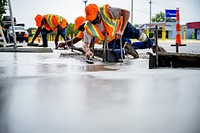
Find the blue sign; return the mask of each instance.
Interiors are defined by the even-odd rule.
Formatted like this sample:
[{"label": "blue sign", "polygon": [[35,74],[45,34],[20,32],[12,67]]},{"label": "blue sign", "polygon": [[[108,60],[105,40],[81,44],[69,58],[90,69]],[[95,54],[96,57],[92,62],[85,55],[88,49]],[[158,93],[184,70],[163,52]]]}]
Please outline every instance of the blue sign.
[{"label": "blue sign", "polygon": [[170,10],[166,9],[165,12],[166,10],[165,14],[166,12],[166,18],[175,17],[176,17],[176,10]]}]

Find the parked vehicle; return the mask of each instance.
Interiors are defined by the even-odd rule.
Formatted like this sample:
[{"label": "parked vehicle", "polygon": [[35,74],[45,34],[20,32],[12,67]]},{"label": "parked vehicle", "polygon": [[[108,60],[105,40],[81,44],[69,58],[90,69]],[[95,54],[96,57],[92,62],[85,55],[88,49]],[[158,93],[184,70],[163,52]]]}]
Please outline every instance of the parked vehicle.
[{"label": "parked vehicle", "polygon": [[[2,21],[2,27],[5,27],[3,28],[8,29],[11,25],[11,17],[9,16],[3,16]],[[15,26],[16,24],[16,18],[14,16],[13,20]]]},{"label": "parked vehicle", "polygon": [[[2,17],[2,21],[1,26],[2,26],[4,30],[3,30],[5,38],[7,43],[9,43],[9,39],[7,35],[8,35],[8,29],[11,25],[11,17],[7,15],[5,15]],[[16,24],[16,18],[14,16],[13,20],[15,26]]]},{"label": "parked vehicle", "polygon": [[[16,41],[23,42],[23,41],[28,42],[28,31],[26,30],[25,29],[23,26],[14,26],[15,28],[16,37]],[[11,42],[9,43],[13,42],[13,30],[11,25],[8,29],[7,35],[8,33],[7,38],[8,36],[8,42]]]}]

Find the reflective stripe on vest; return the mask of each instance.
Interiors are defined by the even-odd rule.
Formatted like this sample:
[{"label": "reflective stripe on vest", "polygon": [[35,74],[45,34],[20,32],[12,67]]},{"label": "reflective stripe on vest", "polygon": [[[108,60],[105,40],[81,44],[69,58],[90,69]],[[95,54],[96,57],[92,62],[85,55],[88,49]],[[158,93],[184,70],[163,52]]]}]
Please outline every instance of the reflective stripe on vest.
[{"label": "reflective stripe on vest", "polygon": [[52,22],[52,17],[55,16],[58,18],[58,23],[62,22],[62,17],[57,15],[49,14],[47,17],[47,21],[50,27],[54,28],[53,29],[57,28]]},{"label": "reflective stripe on vest", "polygon": [[100,40],[104,40],[105,37],[103,35],[96,26],[90,23],[91,22],[86,22],[88,23],[85,25],[85,28],[88,33],[89,34],[94,37],[96,37],[100,39]]},{"label": "reflective stripe on vest", "polygon": [[98,38],[97,37],[95,42],[98,44],[102,44],[102,40],[101,40]]},{"label": "reflective stripe on vest", "polygon": [[[110,36],[115,36],[115,33],[118,26],[118,19],[113,19],[111,18],[109,12],[108,14],[108,9],[109,5],[107,4],[108,5],[104,5],[104,6],[100,8],[100,12],[103,20],[105,23],[106,24],[108,25],[108,27],[106,26],[106,28],[109,34],[108,33],[108,38],[109,40]],[[108,29],[109,26],[109,31]]]}]

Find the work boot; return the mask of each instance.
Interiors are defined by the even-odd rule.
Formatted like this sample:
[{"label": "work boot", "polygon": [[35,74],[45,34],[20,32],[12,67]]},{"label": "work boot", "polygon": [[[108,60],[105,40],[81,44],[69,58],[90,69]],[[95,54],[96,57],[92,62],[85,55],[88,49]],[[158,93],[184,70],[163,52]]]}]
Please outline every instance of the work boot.
[{"label": "work boot", "polygon": [[[167,52],[163,47],[159,46],[158,47],[158,52]],[[157,52],[156,51],[156,45],[154,45],[153,44],[152,49],[153,53]],[[150,40],[152,40],[154,44],[156,44],[156,38],[154,37]]]},{"label": "work boot", "polygon": [[[158,52],[167,52],[163,47],[159,46],[158,47]],[[153,48],[152,49],[153,53],[157,52],[156,51],[156,45],[155,45],[151,47]]]},{"label": "work boot", "polygon": [[48,45],[46,44],[41,44],[43,45],[38,45],[38,47],[48,47]]},{"label": "work boot", "polygon": [[133,48],[132,47],[130,43],[126,42],[124,46],[125,51],[125,55],[129,54],[133,56],[135,58],[139,58],[139,55],[135,49]]}]

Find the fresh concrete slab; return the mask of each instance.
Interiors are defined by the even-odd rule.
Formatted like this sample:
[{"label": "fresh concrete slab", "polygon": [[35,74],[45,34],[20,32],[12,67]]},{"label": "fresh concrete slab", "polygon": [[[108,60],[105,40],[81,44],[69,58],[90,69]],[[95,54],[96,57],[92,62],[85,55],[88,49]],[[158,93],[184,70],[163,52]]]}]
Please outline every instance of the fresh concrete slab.
[{"label": "fresh concrete slab", "polygon": [[51,48],[41,47],[17,47],[16,49],[13,47],[1,47],[0,50],[0,52],[27,52],[42,53],[52,53],[53,52]]}]

